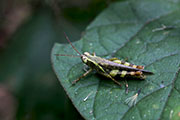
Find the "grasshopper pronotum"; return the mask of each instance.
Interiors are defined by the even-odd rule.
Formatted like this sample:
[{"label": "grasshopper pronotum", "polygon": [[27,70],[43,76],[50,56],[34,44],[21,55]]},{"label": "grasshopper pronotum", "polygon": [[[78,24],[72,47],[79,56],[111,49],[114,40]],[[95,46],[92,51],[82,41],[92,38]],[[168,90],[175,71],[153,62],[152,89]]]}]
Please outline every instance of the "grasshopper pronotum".
[{"label": "grasshopper pronotum", "polygon": [[[77,79],[72,82],[72,84],[74,84],[80,80],[82,78],[86,76],[94,70],[98,73],[108,78],[109,78],[117,84],[121,86],[121,84],[114,78],[117,77],[123,77],[121,78],[128,77],[133,77],[141,79],[145,79],[146,76],[144,75],[149,75],[154,73],[144,70],[144,66],[140,66],[136,65],[126,62],[122,61],[117,58],[113,58],[107,59],[96,56],[96,54],[95,53],[91,54],[87,52],[84,52],[84,54],[82,54],[74,47],[66,34],[64,33],[67,40],[72,47],[79,55],[80,56],[68,55],[56,54],[56,56],[69,56],[80,57],[83,63],[84,63],[90,68],[84,74]],[[134,103],[132,102],[136,102],[137,96],[139,95],[140,91],[140,89],[134,96],[129,99],[133,98],[132,99],[132,100],[127,99],[127,102]],[[126,85],[126,89],[128,87],[127,83]]]}]

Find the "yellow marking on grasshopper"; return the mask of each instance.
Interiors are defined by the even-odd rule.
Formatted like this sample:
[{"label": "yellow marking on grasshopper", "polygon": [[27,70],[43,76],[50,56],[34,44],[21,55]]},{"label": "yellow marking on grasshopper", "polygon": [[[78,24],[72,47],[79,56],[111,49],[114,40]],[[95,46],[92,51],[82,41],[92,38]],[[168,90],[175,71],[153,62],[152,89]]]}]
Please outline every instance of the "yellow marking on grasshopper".
[{"label": "yellow marking on grasshopper", "polygon": [[113,77],[114,77],[118,74],[119,70],[112,70],[109,74]]},{"label": "yellow marking on grasshopper", "polygon": [[124,63],[125,66],[129,66],[131,64],[127,62]]},{"label": "yellow marking on grasshopper", "polygon": [[127,73],[128,72],[123,70],[121,73],[121,76],[119,77],[124,77]]},{"label": "yellow marking on grasshopper", "polygon": [[114,60],[113,62],[120,64],[122,63],[121,60]]},{"label": "yellow marking on grasshopper", "polygon": [[133,68],[137,68],[137,66],[135,65],[132,66]]}]

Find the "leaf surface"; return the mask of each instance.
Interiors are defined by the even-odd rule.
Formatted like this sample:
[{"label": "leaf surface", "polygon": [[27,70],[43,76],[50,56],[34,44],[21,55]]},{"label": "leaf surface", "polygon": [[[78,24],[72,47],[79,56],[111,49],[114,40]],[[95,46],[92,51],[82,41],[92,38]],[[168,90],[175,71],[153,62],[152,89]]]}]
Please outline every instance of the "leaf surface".
[{"label": "leaf surface", "polygon": [[[180,27],[180,12],[179,8],[180,4],[179,0],[174,1],[164,0],[138,0],[134,1],[133,0],[125,2],[119,2],[112,4],[105,10],[88,26],[82,39],[72,44],[82,53],[86,51],[91,53],[95,52],[97,56],[106,57],[116,57],[120,59],[128,59],[129,62],[139,65],[144,65],[146,70],[156,73],[152,76],[148,76],[146,80],[140,81],[132,79],[128,81],[129,87],[129,93],[125,94],[124,87],[120,87],[108,79],[93,73],[82,79],[76,84],[72,86],[71,82],[81,76],[84,72],[84,66],[80,58],[76,58],[60,56],[55,56],[55,54],[69,54],[78,55],[69,44],[60,44],[56,43],[53,48],[51,56],[54,70],[61,84],[77,109],[84,118],[88,120],[108,120],[133,119],[137,120],[144,119],[180,119],[180,74]],[[138,103],[134,106],[130,107],[123,101],[134,94],[141,88],[142,91],[138,98]]]}]

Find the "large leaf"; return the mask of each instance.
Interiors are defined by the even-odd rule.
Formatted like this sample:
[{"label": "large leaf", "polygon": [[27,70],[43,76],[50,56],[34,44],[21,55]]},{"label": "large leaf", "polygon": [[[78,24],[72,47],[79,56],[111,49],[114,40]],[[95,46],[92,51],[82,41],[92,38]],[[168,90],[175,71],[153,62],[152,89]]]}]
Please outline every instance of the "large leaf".
[{"label": "large leaf", "polygon": [[[140,65],[145,65],[147,70],[154,72],[155,74],[147,77],[147,79],[142,81],[132,80],[128,81],[129,85],[129,93],[125,95],[125,90],[108,79],[93,73],[82,79],[76,84],[72,86],[71,82],[76,79],[84,73],[83,68],[84,66],[79,58],[74,58],[59,56],[55,56],[55,54],[77,54],[69,44],[60,44],[56,43],[54,46],[51,57],[54,70],[61,84],[77,109],[85,119],[93,120],[94,119],[100,120],[139,119],[180,119],[180,94],[180,47],[180,10],[179,12],[180,1],[158,0],[143,0],[133,1],[115,3],[111,5],[103,12],[88,26],[82,39],[72,44],[82,53],[86,51],[91,52],[96,52],[96,55],[110,57],[114,56],[123,59],[127,58],[132,63]],[[129,107],[124,101],[129,97],[136,93],[140,87],[142,91],[135,106]],[[87,100],[84,99],[88,96]]]}]

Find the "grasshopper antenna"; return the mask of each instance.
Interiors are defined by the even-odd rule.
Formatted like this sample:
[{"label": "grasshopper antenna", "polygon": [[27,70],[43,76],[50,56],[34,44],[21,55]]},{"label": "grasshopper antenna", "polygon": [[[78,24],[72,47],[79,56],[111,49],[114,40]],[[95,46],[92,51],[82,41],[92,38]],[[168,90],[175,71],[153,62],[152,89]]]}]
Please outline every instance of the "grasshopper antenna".
[{"label": "grasshopper antenna", "polygon": [[77,57],[82,57],[80,56],[72,55],[60,54],[54,54],[57,56],[64,56]]},{"label": "grasshopper antenna", "polygon": [[81,56],[81,54],[72,44],[65,32],[64,33],[66,39],[70,44],[75,51]]}]

